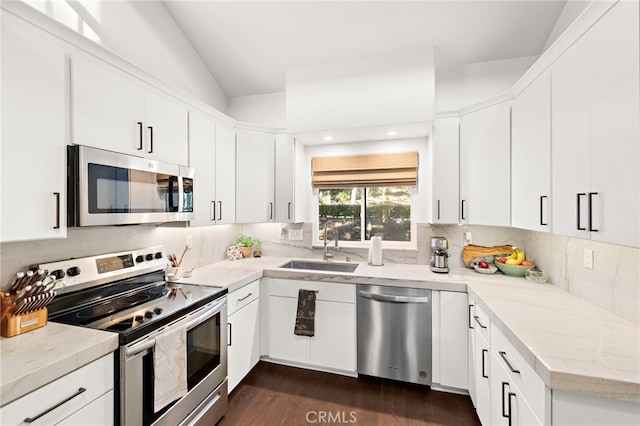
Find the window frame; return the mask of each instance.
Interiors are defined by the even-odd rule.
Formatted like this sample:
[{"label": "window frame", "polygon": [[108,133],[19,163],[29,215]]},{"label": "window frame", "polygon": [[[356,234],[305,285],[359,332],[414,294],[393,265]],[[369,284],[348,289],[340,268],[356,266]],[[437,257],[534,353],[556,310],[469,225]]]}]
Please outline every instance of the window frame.
[{"label": "window frame", "polygon": [[[418,206],[418,186],[411,186],[409,189],[411,198],[410,207],[411,212],[410,219],[411,241],[396,241],[382,240],[382,248],[396,250],[417,250],[417,231],[416,214]],[[319,239],[319,188],[312,188],[312,211],[314,212],[313,225],[313,230],[312,247],[324,247],[324,241]],[[353,241],[347,241],[339,240],[339,246],[345,248],[368,249],[370,246],[369,240]],[[365,208],[364,204],[361,205],[362,213],[361,218],[366,218],[364,212]],[[333,244],[329,241],[329,245],[333,248]]]}]

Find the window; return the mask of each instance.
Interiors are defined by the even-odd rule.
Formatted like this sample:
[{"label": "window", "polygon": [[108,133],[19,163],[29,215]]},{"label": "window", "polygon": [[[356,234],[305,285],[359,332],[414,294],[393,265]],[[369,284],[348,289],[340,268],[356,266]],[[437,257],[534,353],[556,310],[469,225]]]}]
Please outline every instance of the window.
[{"label": "window", "polygon": [[[318,240],[324,240],[324,226],[327,221],[333,221],[340,241],[361,242],[369,239],[373,236],[381,236],[383,241],[411,242],[411,192],[410,187],[375,187],[328,189],[318,189]],[[334,236],[330,233],[330,239]]]}]

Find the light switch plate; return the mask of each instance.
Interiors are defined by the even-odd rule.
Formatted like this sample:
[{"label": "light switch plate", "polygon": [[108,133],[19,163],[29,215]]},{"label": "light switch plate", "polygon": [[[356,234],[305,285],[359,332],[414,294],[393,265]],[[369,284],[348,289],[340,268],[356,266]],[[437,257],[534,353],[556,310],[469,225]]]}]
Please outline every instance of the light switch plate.
[{"label": "light switch plate", "polygon": [[593,270],[594,268],[594,253],[592,249],[584,249],[584,267],[588,269]]},{"label": "light switch plate", "polygon": [[288,239],[291,240],[295,240],[299,241],[303,240],[303,230],[301,229],[289,229],[288,234]]}]

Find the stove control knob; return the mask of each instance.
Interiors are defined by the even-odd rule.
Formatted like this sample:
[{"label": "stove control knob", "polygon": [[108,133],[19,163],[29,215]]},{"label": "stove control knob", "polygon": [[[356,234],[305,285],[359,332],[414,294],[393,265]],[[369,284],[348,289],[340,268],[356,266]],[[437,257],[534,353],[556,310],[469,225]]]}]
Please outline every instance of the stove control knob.
[{"label": "stove control knob", "polygon": [[146,255],[145,258],[148,262],[149,261],[153,260],[153,254],[150,253]]},{"label": "stove control knob", "polygon": [[137,264],[138,263],[142,263],[144,261],[144,257],[142,255],[138,255],[140,256],[137,256],[135,260]]},{"label": "stove control knob", "polygon": [[158,252],[156,253],[155,254],[155,259],[162,259],[163,257],[163,256],[162,252]]},{"label": "stove control knob", "polygon": [[137,322],[143,322],[144,318],[143,320],[143,317],[138,315],[139,316],[135,316],[134,320]]},{"label": "stove control knob", "polygon": [[81,272],[80,268],[76,266],[68,269],[67,269],[66,273],[71,277],[73,277],[79,275]]},{"label": "stove control knob", "polygon": [[60,270],[54,270],[51,274],[55,276],[55,278],[59,280],[60,279],[64,278],[66,274],[65,273],[63,270],[59,269]]},{"label": "stove control knob", "polygon": [[162,309],[157,307],[155,307],[153,312],[157,315],[161,314],[162,313]]},{"label": "stove control knob", "polygon": [[147,311],[144,313],[144,317],[148,319],[152,318],[153,316],[153,312],[149,311]]}]

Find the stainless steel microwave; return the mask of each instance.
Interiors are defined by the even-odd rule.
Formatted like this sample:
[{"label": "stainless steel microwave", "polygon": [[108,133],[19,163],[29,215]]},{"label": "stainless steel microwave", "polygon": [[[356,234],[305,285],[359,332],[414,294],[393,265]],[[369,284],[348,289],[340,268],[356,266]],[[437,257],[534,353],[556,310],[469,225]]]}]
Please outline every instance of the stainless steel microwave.
[{"label": "stainless steel microwave", "polygon": [[116,225],[186,221],[193,219],[194,169],[186,167],[79,145],[70,145],[67,150],[68,182],[67,206],[68,226]]}]

